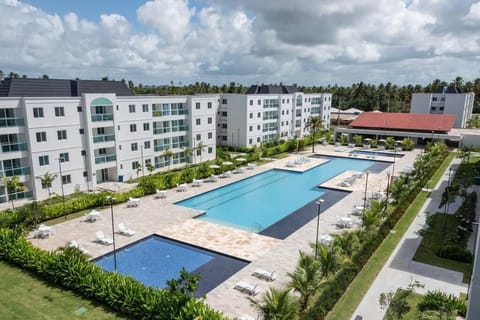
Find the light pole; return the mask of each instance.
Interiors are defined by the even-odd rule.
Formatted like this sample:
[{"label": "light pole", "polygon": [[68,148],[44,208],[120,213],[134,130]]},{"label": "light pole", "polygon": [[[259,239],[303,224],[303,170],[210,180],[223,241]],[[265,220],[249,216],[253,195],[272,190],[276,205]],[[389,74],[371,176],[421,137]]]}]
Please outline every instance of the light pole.
[{"label": "light pole", "polygon": [[67,219],[66,212],[66,208],[64,190],[64,185],[63,180],[61,163],[64,161],[64,157],[62,156],[61,155],[58,159],[59,165],[59,171],[61,182],[61,187],[63,206],[63,212],[65,220]]},{"label": "light pole", "polygon": [[364,203],[363,207],[362,222],[362,227],[364,224],[365,215],[366,207],[367,195],[368,179],[369,175],[369,171],[366,171],[366,180],[364,194]]},{"label": "light pole", "polygon": [[315,252],[315,259],[317,259],[318,253],[318,246],[319,228],[319,218],[321,210],[321,204],[325,202],[324,201],[323,199],[318,199],[316,202],[317,206],[318,204],[317,217],[316,235]]},{"label": "light pole", "polygon": [[115,198],[111,196],[107,196],[106,199],[110,201],[111,221],[112,232],[113,248],[114,266],[114,271],[118,270],[117,269],[116,249],[115,238],[114,219],[113,208],[113,202],[115,199]]}]

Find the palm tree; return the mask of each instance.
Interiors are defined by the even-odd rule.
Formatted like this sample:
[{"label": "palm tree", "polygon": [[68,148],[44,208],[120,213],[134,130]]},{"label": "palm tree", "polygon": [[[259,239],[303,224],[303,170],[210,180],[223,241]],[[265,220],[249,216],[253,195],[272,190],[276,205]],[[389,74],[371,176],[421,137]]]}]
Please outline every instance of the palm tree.
[{"label": "palm tree", "polygon": [[3,184],[7,187],[7,192],[8,200],[11,201],[12,205],[12,209],[15,209],[14,204],[14,200],[17,198],[9,195],[11,195],[16,194],[21,191],[26,191],[27,189],[20,180],[18,176],[6,177],[8,176],[3,176],[2,179]]},{"label": "palm tree", "polygon": [[271,288],[262,297],[262,302],[249,298],[252,305],[261,315],[264,320],[291,320],[296,319],[296,316],[298,308],[298,303],[296,299],[290,295],[290,289],[282,290]]},{"label": "palm tree", "polygon": [[200,163],[201,161],[201,156],[206,147],[201,141],[199,142],[198,143],[196,147],[197,153],[199,150]]},{"label": "palm tree", "polygon": [[48,171],[43,175],[35,177],[40,180],[42,185],[47,187],[49,198],[51,195],[51,188],[53,181],[57,178],[57,174],[53,173],[49,173]]},{"label": "palm tree", "polygon": [[312,135],[312,153],[314,153],[315,139],[316,134],[317,130],[322,128],[322,122],[321,118],[317,116],[317,117],[310,116],[307,121],[305,125],[305,128],[310,128],[311,132],[312,132],[311,137]]},{"label": "palm tree", "polygon": [[168,170],[170,170],[170,167],[171,161],[170,161],[174,154],[168,147],[164,150],[163,155],[164,158],[167,162]]},{"label": "palm tree", "polygon": [[315,294],[319,287],[321,282],[320,263],[312,256],[300,251],[300,259],[294,273],[287,273],[291,280],[288,286],[296,292],[300,294],[300,310],[304,311],[307,309],[310,297],[311,297]]}]

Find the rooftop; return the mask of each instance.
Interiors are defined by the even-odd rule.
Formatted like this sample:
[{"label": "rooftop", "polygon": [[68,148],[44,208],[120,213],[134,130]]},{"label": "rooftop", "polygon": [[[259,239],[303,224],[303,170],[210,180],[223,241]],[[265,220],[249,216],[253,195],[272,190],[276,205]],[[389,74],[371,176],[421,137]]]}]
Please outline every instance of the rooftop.
[{"label": "rooftop", "polygon": [[451,130],[456,119],[456,115],[442,114],[423,114],[401,113],[385,113],[363,112],[351,123],[350,127],[353,128],[379,129],[396,130],[424,131],[447,132]]}]

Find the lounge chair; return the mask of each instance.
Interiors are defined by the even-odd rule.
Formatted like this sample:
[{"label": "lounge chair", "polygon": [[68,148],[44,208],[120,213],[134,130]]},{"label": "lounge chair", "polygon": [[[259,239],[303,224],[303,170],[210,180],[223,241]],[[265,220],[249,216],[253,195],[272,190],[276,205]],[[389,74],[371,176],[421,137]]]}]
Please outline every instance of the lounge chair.
[{"label": "lounge chair", "polygon": [[275,271],[269,271],[262,269],[256,269],[252,274],[252,276],[254,276],[260,279],[263,279],[269,281],[274,281],[277,277],[277,273],[276,275]]},{"label": "lounge chair", "polygon": [[166,190],[158,190],[157,188],[155,198],[158,199],[166,198],[166,197],[168,193],[168,191]]},{"label": "lounge chair", "polygon": [[132,236],[135,235],[135,231],[131,230],[132,229],[127,229],[123,223],[119,223],[118,225],[118,229],[120,234],[128,236]]},{"label": "lounge chair", "polygon": [[244,281],[238,281],[233,288],[243,293],[246,293],[252,296],[253,296],[259,293],[260,289],[258,284],[254,285]]},{"label": "lounge chair", "polygon": [[70,246],[68,247],[76,248],[80,250],[82,254],[86,254],[87,255],[89,254],[88,250],[87,250],[80,245],[77,241],[73,240],[71,240],[68,245]]},{"label": "lounge chair", "polygon": [[109,245],[113,244],[113,240],[109,238],[106,238],[103,232],[101,231],[97,231],[96,234],[97,237],[96,242],[98,242],[105,245]]},{"label": "lounge chair", "polygon": [[187,191],[187,185],[183,183],[184,184],[181,184],[177,185],[176,191],[179,192],[183,192]]}]

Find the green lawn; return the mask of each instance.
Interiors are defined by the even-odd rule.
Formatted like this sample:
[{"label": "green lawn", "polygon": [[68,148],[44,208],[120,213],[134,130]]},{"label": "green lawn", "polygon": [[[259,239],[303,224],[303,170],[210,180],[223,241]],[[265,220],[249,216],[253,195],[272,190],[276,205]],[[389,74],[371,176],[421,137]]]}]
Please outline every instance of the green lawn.
[{"label": "green lawn", "polygon": [[[432,227],[424,233],[421,243],[414,256],[414,260],[420,262],[464,273],[463,281],[467,284],[470,280],[472,268],[472,264],[439,257],[434,253],[444,245],[444,235],[447,234],[453,233],[458,223],[456,216],[446,215],[446,216],[442,213],[436,213],[433,217]],[[447,231],[445,234],[444,225],[445,217],[447,220]]]},{"label": "green lawn", "polygon": [[0,261],[0,319],[72,319],[76,318],[91,319],[126,319],[119,316],[100,305],[92,302],[81,297],[72,292],[47,283],[39,279],[27,272],[11,265],[3,261]]},{"label": "green lawn", "polygon": [[[347,290],[326,318],[327,320],[346,319],[350,319],[361,301],[393,251],[416,216],[426,200],[428,196],[427,192],[421,191],[406,211],[397,224],[395,228],[396,233],[390,233],[377,249],[361,271],[350,285]],[[452,152],[444,161],[432,178],[428,184],[430,188],[436,185],[449,164],[456,155]]]}]

